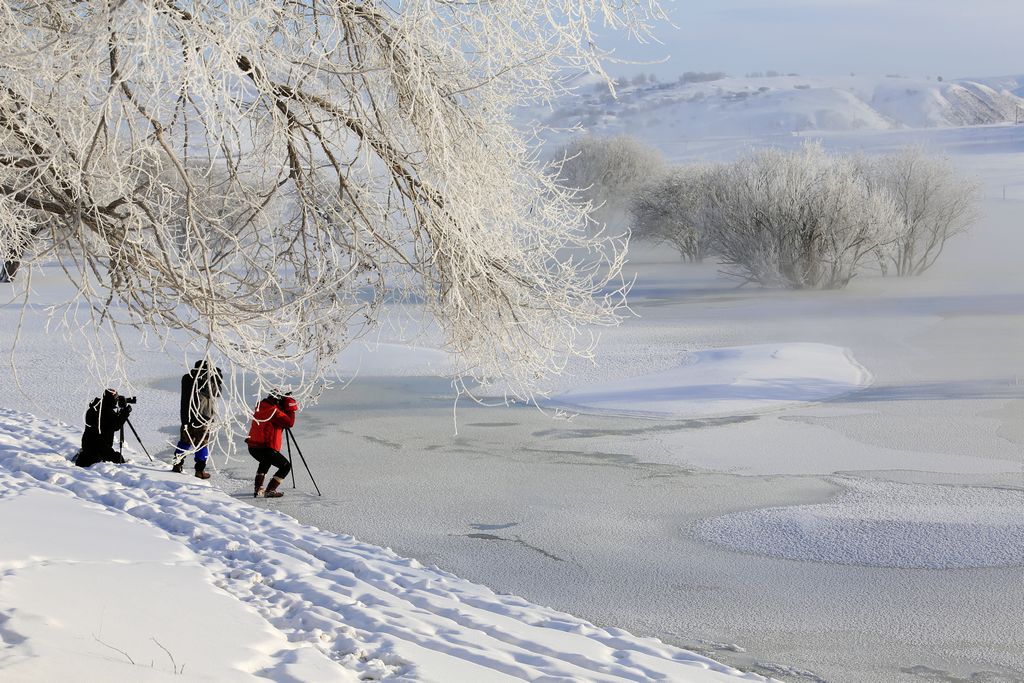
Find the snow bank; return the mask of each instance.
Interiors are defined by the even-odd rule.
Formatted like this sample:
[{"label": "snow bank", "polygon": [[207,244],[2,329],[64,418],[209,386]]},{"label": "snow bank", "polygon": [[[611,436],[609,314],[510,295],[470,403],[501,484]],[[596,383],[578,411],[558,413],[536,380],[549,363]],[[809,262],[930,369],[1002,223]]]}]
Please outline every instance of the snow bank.
[{"label": "snow bank", "polygon": [[205,482],[144,465],[74,467],[66,457],[75,450],[76,430],[0,408],[0,572],[0,637],[6,645],[0,652],[4,680],[246,680],[257,676],[277,681],[426,680],[450,683],[516,680],[601,681],[695,681],[765,680],[651,639],[636,638],[619,629],[601,629],[572,616],[506,596],[346,536],[330,534],[232,498]]},{"label": "snow bank", "polygon": [[658,373],[605,384],[586,386],[560,394],[551,401],[551,405],[591,413],[601,413],[661,418],[692,418],[756,413],[804,403],[824,401],[870,384],[870,374],[855,361],[848,350],[834,346],[812,343],[789,343],[718,348],[692,353],[684,365]]},{"label": "snow bank", "polygon": [[847,489],[838,499],[824,504],[771,508],[741,512],[707,520],[697,526],[696,535],[704,540],[739,551],[784,558],[829,563],[891,567],[940,569],[1024,566],[1024,491],[1013,489],[907,484],[840,478],[839,483]]},{"label": "snow bank", "polygon": [[186,547],[155,528],[70,495],[37,489],[12,487],[5,481],[1,482],[0,515],[5,531],[0,550],[2,633],[6,646],[0,659],[4,680],[163,681],[176,674],[211,681],[244,681],[258,675],[277,680],[359,680],[313,647],[291,644],[282,632],[272,628],[258,613],[215,587],[213,576]]}]

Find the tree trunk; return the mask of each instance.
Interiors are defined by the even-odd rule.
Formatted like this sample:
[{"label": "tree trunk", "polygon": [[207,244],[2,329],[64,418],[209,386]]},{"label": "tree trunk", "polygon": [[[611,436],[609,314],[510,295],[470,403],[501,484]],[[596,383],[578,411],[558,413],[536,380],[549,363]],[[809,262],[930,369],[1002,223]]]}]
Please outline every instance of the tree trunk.
[{"label": "tree trunk", "polygon": [[0,283],[5,283],[12,282],[21,264],[20,260],[5,260],[3,267],[0,271]]}]

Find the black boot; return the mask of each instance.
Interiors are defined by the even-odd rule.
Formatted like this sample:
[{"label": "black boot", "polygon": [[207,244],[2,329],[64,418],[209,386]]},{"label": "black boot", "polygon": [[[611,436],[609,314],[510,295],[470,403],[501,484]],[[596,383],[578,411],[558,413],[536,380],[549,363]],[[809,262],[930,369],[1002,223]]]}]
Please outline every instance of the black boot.
[{"label": "black boot", "polygon": [[175,461],[172,466],[171,471],[177,473],[183,473],[183,458]]},{"label": "black boot", "polygon": [[202,479],[207,479],[211,478],[211,475],[205,471],[205,462],[197,462],[195,465],[195,477]]},{"label": "black boot", "polygon": [[254,497],[258,497],[264,492],[264,488],[265,474],[257,473],[255,477]]},{"label": "black boot", "polygon": [[278,487],[282,481],[281,479],[275,476],[271,480],[264,493],[264,497],[271,498],[278,498],[283,496],[284,494],[277,490]]}]

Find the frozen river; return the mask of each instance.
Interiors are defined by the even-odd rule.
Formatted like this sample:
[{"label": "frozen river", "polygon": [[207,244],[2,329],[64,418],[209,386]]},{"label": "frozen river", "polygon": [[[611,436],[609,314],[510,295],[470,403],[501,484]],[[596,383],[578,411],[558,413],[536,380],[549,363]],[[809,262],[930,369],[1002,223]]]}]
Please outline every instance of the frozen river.
[{"label": "frozen river", "polygon": [[[688,350],[779,342],[819,342],[848,348],[875,377],[870,387],[829,402],[764,414],[696,420],[661,420],[583,415],[560,421],[529,407],[483,407],[461,401],[454,435],[451,388],[443,378],[362,378],[302,413],[296,433],[324,495],[316,500],[304,471],[298,477],[300,493],[272,504],[305,522],[353,535],[493,587],[591,619],[704,652],[730,663],[793,681],[1024,681],[1024,570],[1017,550],[1024,533],[1024,276],[1018,264],[1020,237],[1013,237],[1024,203],[990,200],[984,224],[952,248],[948,260],[921,280],[864,279],[839,292],[780,292],[735,288],[710,266],[686,266],[641,255],[632,263],[640,274],[631,304],[639,316],[605,337],[597,367],[573,367],[568,383],[638,375],[676,366]],[[732,548],[709,542],[702,526],[727,514],[755,510],[751,532],[761,547]],[[790,506],[803,505],[809,527],[772,545]],[[230,471],[247,486],[251,464]]]}]

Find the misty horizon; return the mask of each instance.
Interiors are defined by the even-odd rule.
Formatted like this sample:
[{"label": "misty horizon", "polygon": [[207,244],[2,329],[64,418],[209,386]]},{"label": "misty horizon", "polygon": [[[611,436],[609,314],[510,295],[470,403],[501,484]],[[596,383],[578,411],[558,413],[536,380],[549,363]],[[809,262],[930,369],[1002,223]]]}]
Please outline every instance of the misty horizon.
[{"label": "misty horizon", "polygon": [[1020,50],[1020,36],[1024,30],[1024,4],[987,0],[968,4],[944,0],[908,0],[899,4],[868,0],[783,0],[768,6],[748,0],[694,0],[666,6],[674,26],[663,24],[654,27],[654,38],[661,43],[639,44],[620,35],[606,35],[601,46],[615,50],[614,57],[627,63],[611,63],[607,69],[612,76],[629,76],[643,71],[668,80],[686,71],[723,71],[734,77],[767,70],[811,76],[884,76],[892,74],[914,78],[939,77],[949,80],[1024,74],[1024,50]]}]

